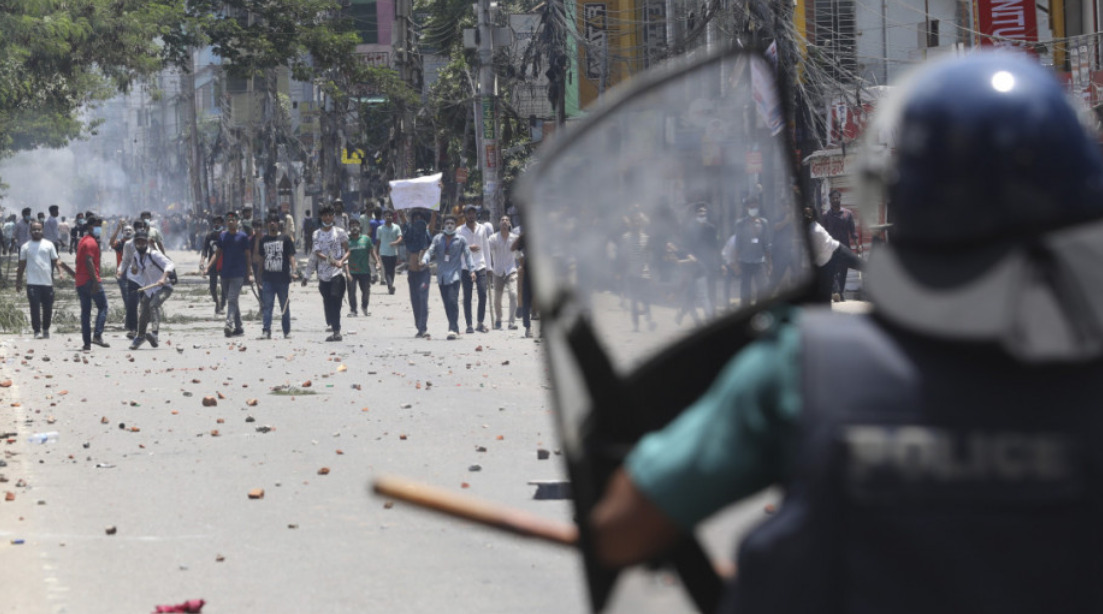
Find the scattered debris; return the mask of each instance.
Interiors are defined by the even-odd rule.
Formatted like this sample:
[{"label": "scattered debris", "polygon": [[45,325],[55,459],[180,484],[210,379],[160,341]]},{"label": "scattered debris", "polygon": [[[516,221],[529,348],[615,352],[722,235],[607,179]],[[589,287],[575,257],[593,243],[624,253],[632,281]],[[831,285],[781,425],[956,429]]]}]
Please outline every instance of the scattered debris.
[{"label": "scattered debris", "polygon": [[482,469],[481,465],[475,464],[468,466],[468,470],[472,472],[477,472],[482,470]]},{"label": "scattered debris", "polygon": [[106,535],[115,535],[117,532],[117,527],[113,525],[105,527],[105,531]]},{"label": "scattered debris", "polygon": [[[194,599],[179,604],[161,605],[156,606],[153,614],[172,614],[176,613],[195,614],[200,613],[206,602],[202,599]],[[186,569],[186,566],[181,566],[182,569]]]},{"label": "scattered debris", "polygon": [[265,494],[264,489],[258,488],[248,491],[248,499],[263,499]]},{"label": "scattered debris", "polygon": [[392,509],[394,505],[393,501],[387,500],[389,501],[384,502],[384,506],[383,504],[384,509]]},{"label": "scattered debris", "polygon": [[483,453],[487,452],[487,448],[483,446],[477,445],[475,447],[475,451],[478,452]]},{"label": "scattered debris", "polygon": [[258,399],[253,398],[246,401],[246,405],[252,407],[257,406],[259,402]]},{"label": "scattered debris", "polygon": [[550,457],[550,453],[548,450],[540,448],[541,449],[537,449],[537,456],[538,460],[545,460]]},{"label": "scattered debris", "polygon": [[202,405],[205,407],[217,406],[218,399],[212,396],[205,396],[202,400]]},{"label": "scattered debris", "polygon": [[321,467],[317,472],[318,475],[327,475],[330,473],[330,469],[327,467]]}]

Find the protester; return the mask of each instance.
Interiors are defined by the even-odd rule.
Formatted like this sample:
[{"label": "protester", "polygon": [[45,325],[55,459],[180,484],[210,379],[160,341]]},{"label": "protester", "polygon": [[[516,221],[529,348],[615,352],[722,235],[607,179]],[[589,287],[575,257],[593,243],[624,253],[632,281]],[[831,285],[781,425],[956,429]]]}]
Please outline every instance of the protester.
[{"label": "protester", "polygon": [[289,288],[292,276],[296,274],[296,266],[294,242],[289,235],[280,233],[280,218],[273,216],[267,220],[267,234],[259,240],[259,249],[262,259],[262,339],[271,339],[271,328],[273,313],[277,300],[280,309],[283,338],[289,338],[291,329],[291,315],[289,303]]},{"label": "protester", "polygon": [[376,229],[376,254],[383,266],[383,281],[387,285],[390,295],[395,293],[394,282],[398,254],[397,246],[402,243],[402,231],[400,226],[394,223],[394,211],[389,209],[383,213],[384,222]]},{"label": "protester", "polygon": [[333,207],[327,205],[321,209],[320,214],[322,227],[315,231],[313,241],[318,279],[318,287],[323,300],[327,323],[332,333],[326,338],[327,342],[342,342],[341,327],[341,310],[346,289],[346,280],[344,276],[344,270],[348,257],[349,244],[347,232],[335,226]]},{"label": "protester", "polygon": [[350,310],[349,317],[357,317],[357,288],[361,291],[360,311],[366,316],[370,315],[368,308],[370,303],[372,258],[376,257],[371,238],[361,233],[361,224],[359,220],[351,220],[349,224],[349,253],[348,264],[350,277],[348,285],[348,297]]},{"label": "protester", "polygon": [[161,252],[153,247],[147,230],[143,228],[135,233],[132,239],[135,251],[134,262],[128,275],[128,280],[136,284],[139,303],[139,311],[136,335],[129,346],[130,350],[138,350],[145,340],[155,349],[159,344],[159,330],[161,307],[172,294],[173,288],[169,281],[175,267],[173,262]]},{"label": "protester", "polygon": [[[101,252],[99,242],[102,230],[102,219],[89,214],[84,220],[90,232],[82,237],[77,247],[75,284],[80,302],[81,313],[80,318],[83,344],[82,351],[90,352],[92,343],[105,348],[110,347],[102,338],[108,313],[108,305],[100,274]],[[91,321],[91,310],[94,302],[97,312],[94,330]]]},{"label": "protester", "polygon": [[209,269],[221,258],[222,266],[220,273],[223,278],[223,299],[226,304],[224,333],[226,337],[235,337],[245,335],[242,326],[239,298],[244,285],[252,285],[252,254],[249,248],[249,239],[245,232],[239,229],[239,219],[237,214],[232,211],[226,214],[227,229],[219,234],[215,252],[207,263],[205,268]]},{"label": "protester", "polygon": [[493,304],[493,317],[495,330],[500,330],[502,326],[502,299],[503,293],[508,294],[509,300],[509,331],[518,329],[515,322],[517,306],[516,284],[517,268],[516,258],[512,248],[514,237],[511,233],[511,222],[509,216],[503,216],[499,221],[499,232],[492,235],[488,243],[488,256],[490,260],[490,269],[493,276],[494,297]]},{"label": "protester", "polygon": [[[463,304],[467,335],[476,332],[488,332],[485,322],[487,291],[487,259],[486,255],[489,250],[489,240],[494,231],[492,226],[488,223],[478,221],[478,207],[469,204],[464,211],[465,224],[458,229],[458,235],[467,242],[472,258],[471,272],[476,274],[468,279],[468,275],[462,278]],[[472,300],[473,289],[477,294],[478,299],[477,322],[477,329],[473,327]]]},{"label": "protester", "polygon": [[59,280],[64,278],[55,243],[44,240],[43,225],[36,221],[30,225],[30,239],[20,250],[18,267],[16,277],[16,291],[21,293],[25,271],[27,275],[26,290],[30,308],[32,327],[35,339],[49,339],[54,300],[53,273],[56,269]]},{"label": "protester", "polygon": [[220,300],[219,294],[222,263],[221,255],[215,259],[213,266],[204,266],[216,252],[219,239],[223,230],[224,218],[220,214],[212,219],[212,229],[204,238],[200,254],[201,258],[200,265],[201,274],[208,277],[209,293],[215,305],[215,315],[223,315],[226,303],[225,290],[223,286]]},{"label": "protester", "polygon": [[458,303],[460,280],[464,272],[463,268],[466,264],[468,277],[474,282],[476,276],[471,254],[465,239],[456,235],[456,217],[449,215],[444,217],[444,226],[442,232],[433,239],[429,248],[422,257],[421,264],[427,266],[434,257],[437,261],[438,281],[449,328],[447,340],[456,340],[459,336],[459,327],[458,323],[459,311]]},{"label": "protester", "polygon": [[429,338],[427,326],[429,292],[431,271],[428,266],[422,264],[422,256],[432,240],[428,229],[436,222],[436,212],[433,211],[430,221],[426,223],[424,211],[418,210],[411,213],[409,225],[403,235],[407,253],[407,275],[411,304],[416,330],[415,338]]}]

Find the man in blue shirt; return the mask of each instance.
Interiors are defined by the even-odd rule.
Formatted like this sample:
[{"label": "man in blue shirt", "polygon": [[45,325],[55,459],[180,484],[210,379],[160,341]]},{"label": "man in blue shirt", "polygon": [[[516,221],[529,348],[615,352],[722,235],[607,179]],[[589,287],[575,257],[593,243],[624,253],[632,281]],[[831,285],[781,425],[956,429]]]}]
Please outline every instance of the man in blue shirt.
[{"label": "man in blue shirt", "polygon": [[222,257],[221,275],[223,280],[223,294],[226,307],[226,320],[224,332],[226,337],[244,336],[239,303],[240,294],[244,285],[251,285],[252,257],[250,239],[246,233],[239,229],[239,218],[237,212],[231,211],[225,215],[227,228],[219,235],[214,252],[204,268],[209,269]]},{"label": "man in blue shirt", "polygon": [[443,302],[449,325],[448,340],[456,340],[460,334],[458,325],[459,309],[458,300],[461,277],[466,271],[472,281],[476,280],[471,253],[465,240],[456,234],[457,227],[455,216],[449,215],[444,218],[443,231],[434,238],[429,248],[421,258],[421,264],[427,266],[435,256],[438,266],[438,281]]},{"label": "man in blue shirt", "polygon": [[[415,210],[410,217],[410,221],[403,235],[407,253],[407,276],[410,293],[410,299],[417,331],[415,338],[428,337],[427,326],[429,286],[431,272],[428,266],[422,264],[422,255],[429,246],[431,239],[423,210]],[[432,222],[437,218],[435,210],[432,214]],[[405,216],[404,211],[399,214]]]}]

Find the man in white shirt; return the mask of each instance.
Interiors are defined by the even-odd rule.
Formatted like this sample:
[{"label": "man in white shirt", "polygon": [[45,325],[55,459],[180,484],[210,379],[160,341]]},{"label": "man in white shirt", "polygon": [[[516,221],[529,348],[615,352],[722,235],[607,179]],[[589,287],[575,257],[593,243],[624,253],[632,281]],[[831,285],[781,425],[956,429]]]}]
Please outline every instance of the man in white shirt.
[{"label": "man in white shirt", "polygon": [[[489,251],[489,240],[494,231],[490,224],[477,222],[478,208],[469,204],[464,211],[465,223],[459,230],[457,234],[465,239],[471,252],[473,267],[471,271],[475,273],[474,280],[468,275],[461,275],[465,318],[467,335],[476,331],[472,326],[472,290],[474,286],[478,294],[478,332],[489,332],[484,323],[486,311],[487,283],[486,273],[487,265],[486,255]],[[464,270],[468,270],[465,263]]]},{"label": "man in white shirt", "polygon": [[139,309],[136,334],[130,346],[131,351],[139,349],[143,342],[147,340],[154,349],[159,345],[158,339],[161,307],[172,294],[173,288],[169,281],[170,275],[174,270],[174,263],[154,246],[145,227],[135,231],[132,241],[134,252],[132,262],[128,273],[128,280],[138,287],[133,290],[138,293]]},{"label": "man in white shirt", "polygon": [[16,292],[22,291],[24,271],[27,273],[27,296],[30,304],[31,320],[35,340],[49,338],[49,330],[51,323],[54,298],[52,271],[56,269],[60,280],[63,276],[56,247],[53,242],[43,240],[43,224],[37,221],[30,223],[30,240],[20,248],[16,282]]},{"label": "man in white shirt", "polygon": [[320,210],[321,227],[313,235],[313,253],[316,258],[316,268],[319,292],[322,296],[327,323],[333,333],[324,340],[328,342],[342,342],[341,327],[341,310],[346,290],[346,280],[344,276],[344,269],[349,256],[349,241],[347,232],[335,226],[335,209],[327,205]]},{"label": "man in white shirt", "polygon": [[495,330],[500,330],[502,326],[502,293],[507,291],[509,299],[509,322],[508,327],[511,331],[517,329],[515,321],[517,296],[515,284],[517,272],[516,258],[512,249],[512,244],[515,238],[511,233],[511,221],[507,214],[499,220],[499,232],[490,237],[488,253],[490,260],[490,269],[493,276],[494,299],[493,304],[493,316]]}]

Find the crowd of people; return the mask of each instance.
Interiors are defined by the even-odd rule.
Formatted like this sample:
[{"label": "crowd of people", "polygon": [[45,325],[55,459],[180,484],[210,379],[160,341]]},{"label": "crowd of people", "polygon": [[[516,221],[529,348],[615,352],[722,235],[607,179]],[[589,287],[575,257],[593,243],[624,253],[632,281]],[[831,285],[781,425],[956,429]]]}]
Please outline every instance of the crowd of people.
[{"label": "crowd of people", "polygon": [[[72,276],[80,302],[83,351],[91,351],[93,345],[110,347],[102,336],[109,310],[100,267],[103,248],[115,252],[115,274],[125,312],[124,324],[131,349],[137,350],[145,343],[157,348],[162,309],[177,281],[177,269],[165,247],[195,249],[201,255],[200,273],[206,277],[216,316],[224,316],[226,338],[245,336],[240,298],[245,288],[259,289],[262,320],[261,338],[272,339],[272,320],[278,317],[284,338],[291,336],[289,286],[297,278],[305,287],[315,275],[329,334],[325,341],[342,341],[341,320],[347,295],[349,317],[370,316],[371,285],[378,283],[394,295],[397,274],[406,273],[416,338],[431,338],[427,323],[431,262],[435,262],[444,309],[448,320],[447,339],[459,338],[459,296],[462,285],[466,334],[490,332],[486,323],[488,291],[492,286],[496,302],[490,318],[496,329],[502,329],[502,294],[509,296],[508,329],[515,330],[517,316],[525,322],[525,336],[531,337],[531,297],[522,296],[523,314],[518,307],[516,283],[523,274],[523,238],[505,215],[497,228],[480,219],[478,207],[467,206],[461,225],[453,215],[441,216],[427,209],[401,211],[380,207],[349,216],[339,199],[318,209],[316,218],[308,211],[300,227],[302,237],[296,237],[296,222],[287,210],[270,210],[262,219],[252,207],[211,216],[202,223],[191,223],[191,217],[175,216],[155,221],[148,210],[132,221],[122,217],[106,219],[91,211],[78,213],[71,228],[53,205],[36,219],[29,208],[22,210],[22,219],[13,223],[5,249],[19,254],[17,289],[22,293],[25,280],[34,338],[49,338],[53,312],[54,282]],[[61,260],[60,253],[75,253],[75,269]]]}]

